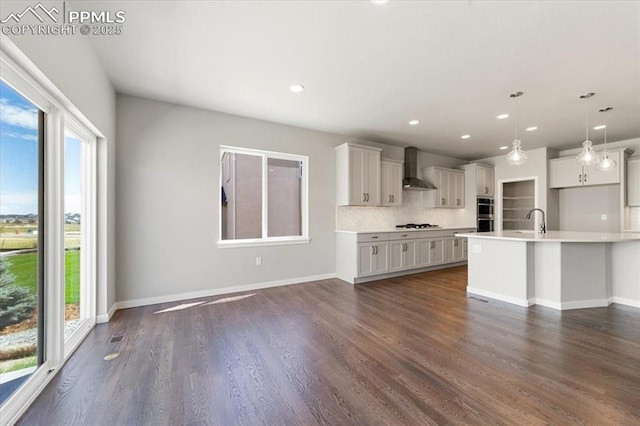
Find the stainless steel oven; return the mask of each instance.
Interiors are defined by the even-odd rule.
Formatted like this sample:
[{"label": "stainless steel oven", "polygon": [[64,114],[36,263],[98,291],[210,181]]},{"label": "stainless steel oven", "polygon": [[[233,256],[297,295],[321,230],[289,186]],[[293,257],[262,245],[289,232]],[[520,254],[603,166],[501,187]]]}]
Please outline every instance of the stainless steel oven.
[{"label": "stainless steel oven", "polygon": [[494,200],[491,198],[477,198],[477,208],[476,212],[477,218],[477,232],[494,232]]}]

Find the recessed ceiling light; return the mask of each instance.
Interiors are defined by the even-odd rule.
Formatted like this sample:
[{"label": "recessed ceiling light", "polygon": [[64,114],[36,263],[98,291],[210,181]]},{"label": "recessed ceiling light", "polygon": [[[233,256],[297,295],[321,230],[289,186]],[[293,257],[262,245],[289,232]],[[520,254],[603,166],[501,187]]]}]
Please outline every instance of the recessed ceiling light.
[{"label": "recessed ceiling light", "polygon": [[371,3],[376,4],[384,4],[389,2],[391,0],[370,0]]},{"label": "recessed ceiling light", "polygon": [[606,128],[606,125],[599,125],[592,128],[595,130],[600,130]]},{"label": "recessed ceiling light", "polygon": [[527,131],[534,131],[538,129],[538,126],[532,126],[525,129]]},{"label": "recessed ceiling light", "polygon": [[509,148],[508,146],[502,146],[498,148],[501,150],[505,150]]},{"label": "recessed ceiling light", "polygon": [[508,113],[504,113],[502,114],[498,114],[496,118],[501,120],[504,119],[508,118],[509,116],[509,114]]},{"label": "recessed ceiling light", "polygon": [[304,86],[300,84],[295,84],[290,86],[289,85],[289,90],[294,93],[299,93],[303,91],[304,90]]},{"label": "recessed ceiling light", "polygon": [[462,135],[461,138],[462,139],[468,139],[472,136],[468,134],[464,134],[466,135]]},{"label": "recessed ceiling light", "polygon": [[419,124],[421,122],[418,120],[412,120],[408,122],[408,124],[414,126]]}]

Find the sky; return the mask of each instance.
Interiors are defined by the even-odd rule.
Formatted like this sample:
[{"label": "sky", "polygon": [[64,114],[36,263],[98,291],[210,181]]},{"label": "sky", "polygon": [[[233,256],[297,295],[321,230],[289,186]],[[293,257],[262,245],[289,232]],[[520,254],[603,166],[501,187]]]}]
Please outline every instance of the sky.
[{"label": "sky", "polygon": [[[0,214],[22,214],[37,213],[38,174],[38,108],[6,83],[0,80]],[[81,155],[82,141],[66,130],[65,135],[65,213],[80,213],[81,176],[82,166]]]}]

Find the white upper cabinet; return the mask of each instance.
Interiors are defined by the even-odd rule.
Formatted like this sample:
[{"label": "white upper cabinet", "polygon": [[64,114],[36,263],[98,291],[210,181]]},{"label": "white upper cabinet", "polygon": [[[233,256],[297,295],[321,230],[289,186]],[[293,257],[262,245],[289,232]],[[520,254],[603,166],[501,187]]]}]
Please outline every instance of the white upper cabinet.
[{"label": "white upper cabinet", "polygon": [[[614,170],[604,172],[597,170],[595,166],[582,166],[578,164],[574,156],[570,156],[549,160],[550,180],[550,188],[561,188],[591,185],[616,184],[621,182],[620,172],[621,168],[618,166]],[[614,159],[619,166],[621,157],[621,151],[609,152],[610,159]]]},{"label": "white upper cabinet", "polygon": [[342,206],[376,206],[380,205],[380,149],[350,143],[346,143],[336,147],[336,168],[337,172],[336,181],[337,205]]},{"label": "white upper cabinet", "polygon": [[627,165],[627,178],[626,182],[627,186],[627,205],[636,207],[640,206],[640,158],[633,158],[628,160]]},{"label": "white upper cabinet", "polygon": [[438,189],[424,192],[424,203],[425,207],[451,208],[464,208],[465,190],[465,185],[464,172],[460,170],[442,168],[438,167],[429,167],[423,169],[423,179],[432,184]]},{"label": "white upper cabinet", "polygon": [[476,165],[476,178],[477,196],[494,197],[494,168],[481,165]]},{"label": "white upper cabinet", "polygon": [[403,168],[403,163],[398,161],[390,160],[381,160],[381,196],[380,205],[385,206],[402,206],[402,190]]},{"label": "white upper cabinet", "polygon": [[[495,192],[494,173],[494,167],[477,163],[473,163],[461,166],[465,171],[465,181],[467,190],[472,191],[469,195],[472,197],[493,197]],[[472,192],[475,187],[475,194]]]}]

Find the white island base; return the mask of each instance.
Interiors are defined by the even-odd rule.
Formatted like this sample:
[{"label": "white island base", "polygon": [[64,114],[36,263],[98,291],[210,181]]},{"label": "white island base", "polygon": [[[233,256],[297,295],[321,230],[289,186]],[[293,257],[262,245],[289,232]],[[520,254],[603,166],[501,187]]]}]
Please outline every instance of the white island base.
[{"label": "white island base", "polygon": [[640,307],[640,234],[611,234],[550,231],[546,234],[528,234],[512,232],[501,232],[474,234],[457,234],[468,238],[468,293],[491,298],[527,307],[538,304],[560,310],[609,306],[613,302]]}]

